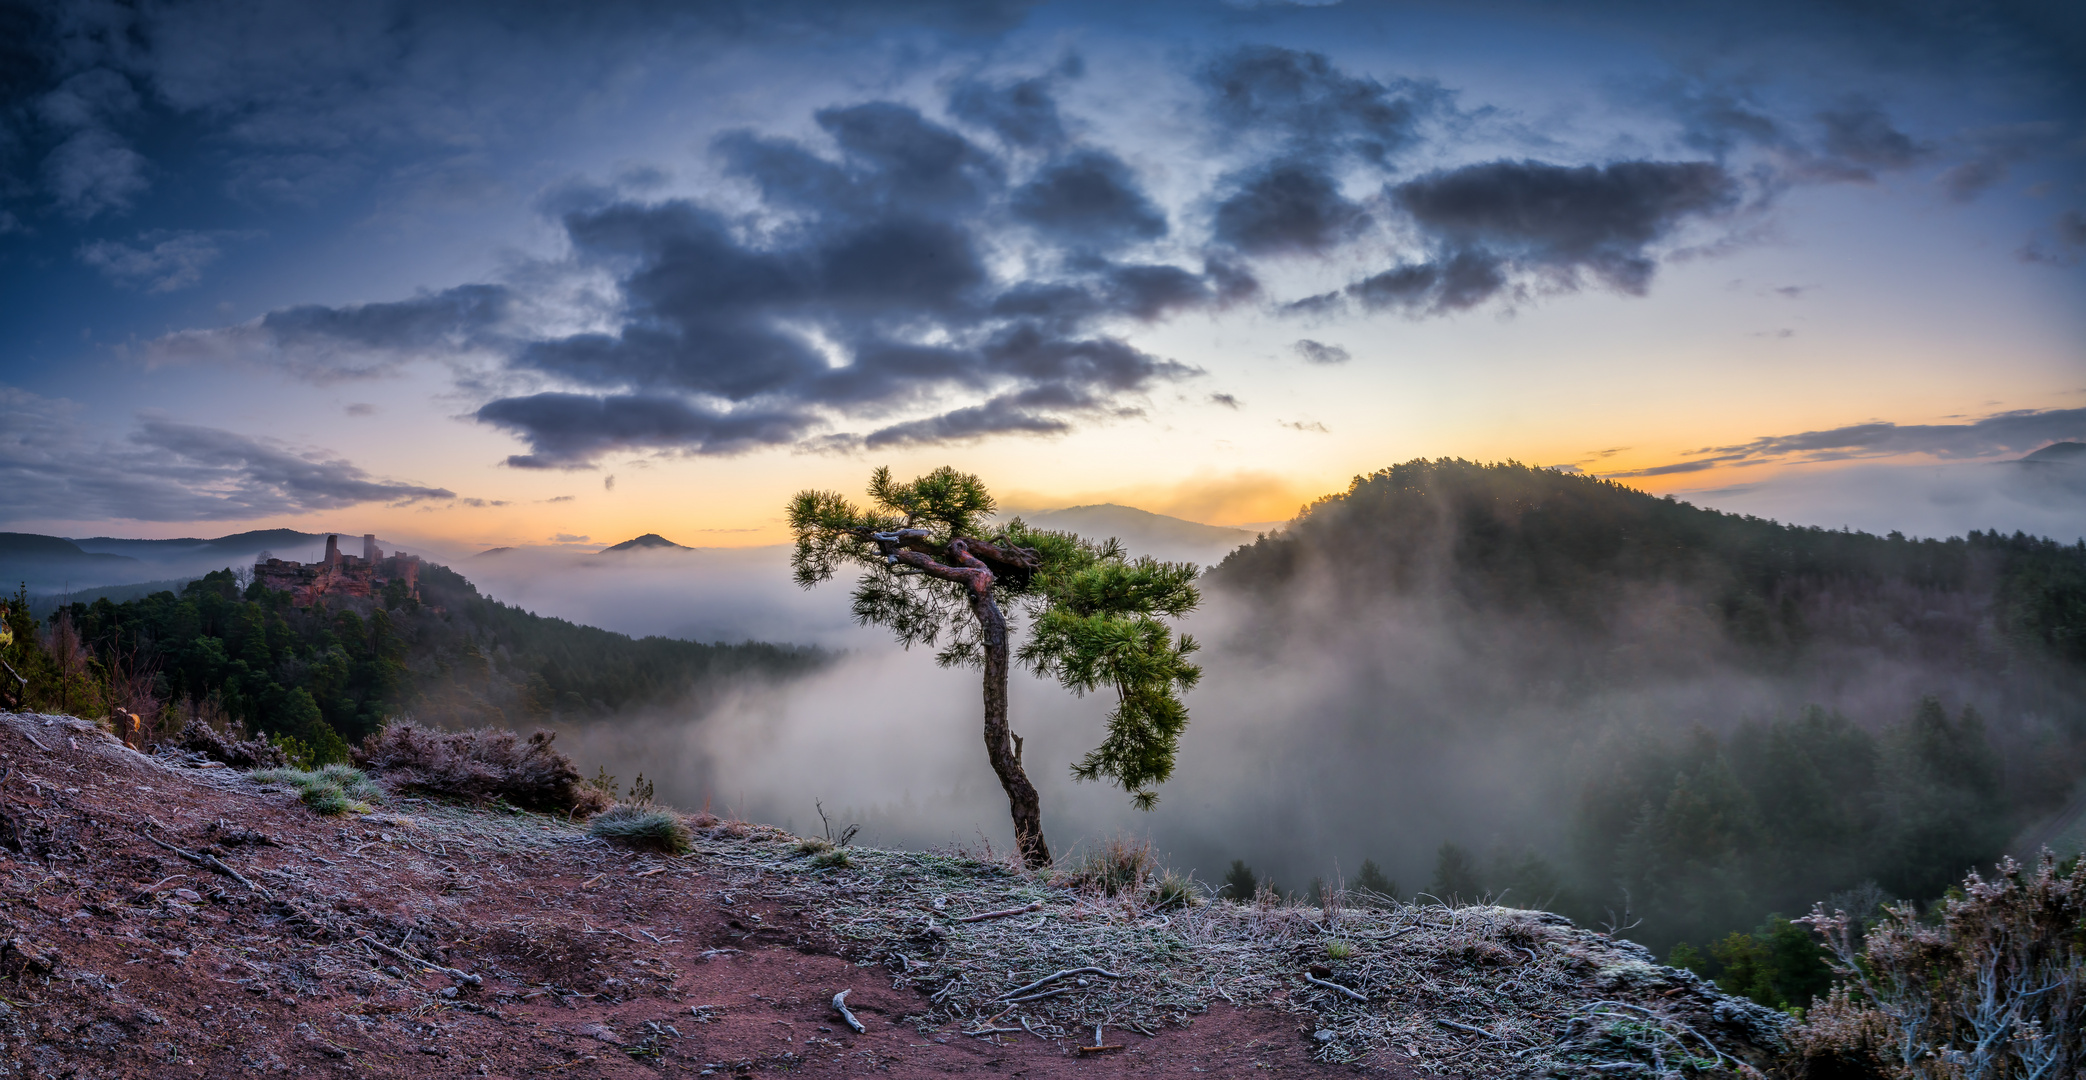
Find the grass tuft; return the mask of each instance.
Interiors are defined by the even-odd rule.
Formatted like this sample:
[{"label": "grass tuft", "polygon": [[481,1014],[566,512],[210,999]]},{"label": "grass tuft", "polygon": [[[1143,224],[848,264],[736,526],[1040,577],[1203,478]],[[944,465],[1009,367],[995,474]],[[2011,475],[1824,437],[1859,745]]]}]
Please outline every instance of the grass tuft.
[{"label": "grass tuft", "polygon": [[1088,853],[1068,870],[1060,872],[1056,882],[1081,891],[1096,892],[1112,897],[1124,892],[1137,893],[1141,890],[1153,868],[1154,860],[1149,843],[1118,836],[1103,843]]},{"label": "grass tuft", "polygon": [[284,767],[256,770],[247,774],[249,778],[261,783],[283,784],[298,790],[301,801],[318,813],[331,816],[349,813],[368,813],[371,809],[368,800],[381,800],[382,790],[361,771],[345,765],[334,764],[311,772]]},{"label": "grass tuft", "polygon": [[811,865],[819,869],[839,869],[849,867],[853,865],[845,849],[828,847],[811,859]]},{"label": "grass tuft", "polygon": [[677,814],[643,805],[619,804],[593,817],[588,830],[592,835],[613,844],[638,850],[653,851],[677,855],[686,853],[691,848],[692,834]]},{"label": "grass tuft", "polygon": [[1198,893],[1191,878],[1169,871],[1161,876],[1153,886],[1153,906],[1161,910],[1193,907],[1198,901]]},{"label": "grass tuft", "polygon": [[1328,958],[1334,960],[1345,960],[1353,954],[1353,945],[1347,941],[1335,939],[1325,942],[1325,951]]}]

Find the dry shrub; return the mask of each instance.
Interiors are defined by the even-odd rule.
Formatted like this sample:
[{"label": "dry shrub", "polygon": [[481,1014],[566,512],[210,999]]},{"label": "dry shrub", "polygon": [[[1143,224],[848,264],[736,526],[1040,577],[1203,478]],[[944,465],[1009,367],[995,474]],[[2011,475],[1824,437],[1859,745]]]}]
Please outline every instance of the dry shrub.
[{"label": "dry shrub", "polygon": [[1102,843],[1057,876],[1057,882],[1075,889],[1113,897],[1126,892],[1134,895],[1142,891],[1156,864],[1148,842],[1119,836]]},{"label": "dry shrub", "polygon": [[282,750],[263,739],[247,737],[243,728],[233,724],[227,731],[221,731],[210,721],[222,714],[213,697],[198,705],[189,715],[177,741],[180,749],[203,754],[208,758],[241,770],[281,768],[289,764],[288,757]]},{"label": "dry shrub", "polygon": [[2079,1022],[2086,1005],[2086,858],[2060,874],[2054,855],[2045,848],[2032,871],[2004,858],[1990,881],[1972,871],[1957,894],[1942,902],[1937,919],[1921,919],[1911,905],[1885,907],[1883,920],[1858,940],[1856,923],[1843,909],[1827,915],[1822,903],[1803,921],[1823,936],[1844,983],[1792,1033],[1810,1065],[1864,1063],[1891,1077],[2072,1077],[2086,1064],[2086,1033]]},{"label": "dry shrub", "polygon": [[611,798],[587,784],[571,759],[552,747],[555,733],[541,729],[524,740],[511,731],[486,727],[448,734],[402,720],[369,737],[354,753],[356,764],[379,773],[395,787],[479,801],[498,798],[522,809],[588,815],[608,808]]}]

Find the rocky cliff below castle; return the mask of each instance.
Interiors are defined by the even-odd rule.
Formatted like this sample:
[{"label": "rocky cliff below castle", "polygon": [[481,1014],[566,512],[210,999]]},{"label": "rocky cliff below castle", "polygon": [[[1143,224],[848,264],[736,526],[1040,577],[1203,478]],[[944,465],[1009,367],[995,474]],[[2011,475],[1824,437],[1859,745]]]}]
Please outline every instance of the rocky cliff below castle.
[{"label": "rocky cliff below castle", "polygon": [[327,535],[325,556],[321,562],[310,564],[282,560],[262,551],[254,566],[255,580],[271,590],[289,593],[295,606],[308,607],[326,597],[371,597],[396,582],[399,599],[419,600],[420,557],[397,552],[387,557],[377,545],[373,533],[363,536],[363,551],[359,557],[342,553],[338,535]]}]

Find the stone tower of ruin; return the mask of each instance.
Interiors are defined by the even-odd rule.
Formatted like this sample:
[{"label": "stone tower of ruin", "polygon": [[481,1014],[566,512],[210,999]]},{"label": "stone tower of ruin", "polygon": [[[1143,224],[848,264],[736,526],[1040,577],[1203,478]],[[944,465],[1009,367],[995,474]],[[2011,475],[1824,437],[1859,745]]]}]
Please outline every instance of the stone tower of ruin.
[{"label": "stone tower of ruin", "polygon": [[375,563],[380,557],[380,553],[376,544],[374,534],[365,534],[363,538],[363,548],[362,557],[366,562]]},{"label": "stone tower of ruin", "polygon": [[329,566],[337,566],[341,560],[338,535],[329,534],[327,538],[324,563]]}]

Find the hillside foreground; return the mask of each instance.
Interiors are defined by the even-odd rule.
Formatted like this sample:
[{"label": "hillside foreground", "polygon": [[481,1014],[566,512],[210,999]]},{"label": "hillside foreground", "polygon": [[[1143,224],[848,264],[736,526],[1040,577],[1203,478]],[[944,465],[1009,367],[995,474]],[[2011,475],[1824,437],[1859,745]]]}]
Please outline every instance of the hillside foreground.
[{"label": "hillside foreground", "polygon": [[[842,859],[773,827],[707,820],[685,857],[620,850],[561,817],[389,795],[367,813],[321,817],[284,789],[189,753],[139,754],[84,719],[0,712],[0,1077],[166,1077],[293,1074],[360,1076],[598,1076],[1015,1074],[1174,1077],[1232,1075],[1759,1076],[1779,1053],[1782,1015],[1722,994],[1690,973],[1657,966],[1643,949],[1545,913],[1488,906],[1299,907],[1212,901],[1165,908],[1151,892],[1077,887],[966,854],[845,849]],[[840,992],[863,1031],[852,1031],[833,1001]]]}]

